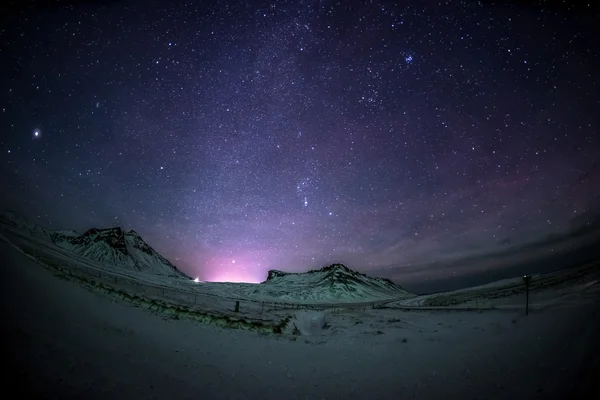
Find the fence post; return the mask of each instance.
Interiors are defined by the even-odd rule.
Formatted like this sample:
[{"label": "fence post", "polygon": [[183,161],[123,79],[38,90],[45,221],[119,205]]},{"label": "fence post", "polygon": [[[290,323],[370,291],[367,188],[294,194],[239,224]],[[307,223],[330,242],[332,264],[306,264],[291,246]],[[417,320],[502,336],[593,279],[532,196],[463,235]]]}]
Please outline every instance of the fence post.
[{"label": "fence post", "polygon": [[239,312],[239,301],[236,301],[235,308],[235,312]]}]

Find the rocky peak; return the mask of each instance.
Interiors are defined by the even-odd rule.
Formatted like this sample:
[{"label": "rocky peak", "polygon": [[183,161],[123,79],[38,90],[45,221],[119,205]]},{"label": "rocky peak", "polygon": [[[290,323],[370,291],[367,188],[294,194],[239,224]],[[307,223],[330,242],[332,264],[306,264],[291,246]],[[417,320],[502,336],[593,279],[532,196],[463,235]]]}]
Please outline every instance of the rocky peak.
[{"label": "rocky peak", "polygon": [[75,245],[82,245],[100,242],[104,242],[114,249],[126,254],[127,254],[125,236],[123,230],[119,227],[115,227],[113,228],[102,229],[92,228],[90,229],[78,237],[68,239],[68,241]]},{"label": "rocky peak", "polygon": [[275,278],[280,277],[287,275],[289,274],[287,273],[282,271],[276,270],[269,270],[268,272],[267,281],[271,280]]},{"label": "rocky peak", "polygon": [[344,265],[339,263],[335,263],[328,266],[324,266],[319,270],[316,271],[327,272],[340,272],[355,273],[357,272],[353,271]]}]

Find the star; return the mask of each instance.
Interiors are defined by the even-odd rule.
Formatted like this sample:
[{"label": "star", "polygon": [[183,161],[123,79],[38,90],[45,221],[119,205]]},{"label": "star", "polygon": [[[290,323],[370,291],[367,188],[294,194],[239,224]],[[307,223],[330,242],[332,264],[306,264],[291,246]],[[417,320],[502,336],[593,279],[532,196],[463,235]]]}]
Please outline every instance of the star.
[{"label": "star", "polygon": [[[140,8],[125,29],[114,29],[129,12],[125,3],[111,6],[114,23],[100,17],[103,7],[92,2],[76,12],[54,7],[51,20],[31,10],[3,24],[2,78],[2,125],[0,182],[10,182],[10,196],[0,196],[0,206],[12,207],[57,226],[85,230],[112,222],[130,226],[191,277],[207,280],[232,279],[243,265],[250,281],[262,281],[270,268],[301,272],[337,259],[364,273],[383,274],[402,283],[418,275],[435,283],[456,270],[457,277],[509,270],[514,266],[485,257],[539,242],[535,256],[551,253],[542,244],[554,237],[553,250],[574,248],[588,239],[571,233],[599,227],[600,147],[596,114],[599,64],[593,18],[558,5],[557,13],[533,13],[521,5],[502,10],[468,1],[456,8],[452,2],[421,3],[417,9],[398,2],[353,2],[352,11],[324,2],[287,1],[248,12],[245,2],[233,2],[226,8],[165,5]],[[541,46],[550,25],[556,31],[551,46]],[[35,28],[35,35],[23,34],[23,21]],[[460,261],[465,260],[460,271],[446,260]]]}]

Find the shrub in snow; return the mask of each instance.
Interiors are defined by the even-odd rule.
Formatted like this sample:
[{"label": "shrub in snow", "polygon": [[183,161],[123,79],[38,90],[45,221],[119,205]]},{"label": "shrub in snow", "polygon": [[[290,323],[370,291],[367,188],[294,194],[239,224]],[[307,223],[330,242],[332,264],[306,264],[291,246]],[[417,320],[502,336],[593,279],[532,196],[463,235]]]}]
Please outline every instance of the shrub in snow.
[{"label": "shrub in snow", "polygon": [[326,326],[325,313],[321,311],[306,311],[304,312],[297,312],[293,321],[295,327],[301,334],[306,336],[315,335],[319,334]]}]

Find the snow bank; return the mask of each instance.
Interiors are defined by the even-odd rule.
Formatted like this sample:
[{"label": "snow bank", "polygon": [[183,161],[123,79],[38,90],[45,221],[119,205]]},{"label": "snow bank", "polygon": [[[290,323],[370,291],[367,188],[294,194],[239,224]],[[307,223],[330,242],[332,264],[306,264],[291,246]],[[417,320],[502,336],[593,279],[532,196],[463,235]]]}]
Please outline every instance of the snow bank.
[{"label": "snow bank", "polygon": [[325,318],[325,313],[321,311],[305,311],[301,312],[297,312],[293,321],[295,326],[301,334],[307,336],[311,336],[316,335],[322,332],[325,327],[326,323]]}]

